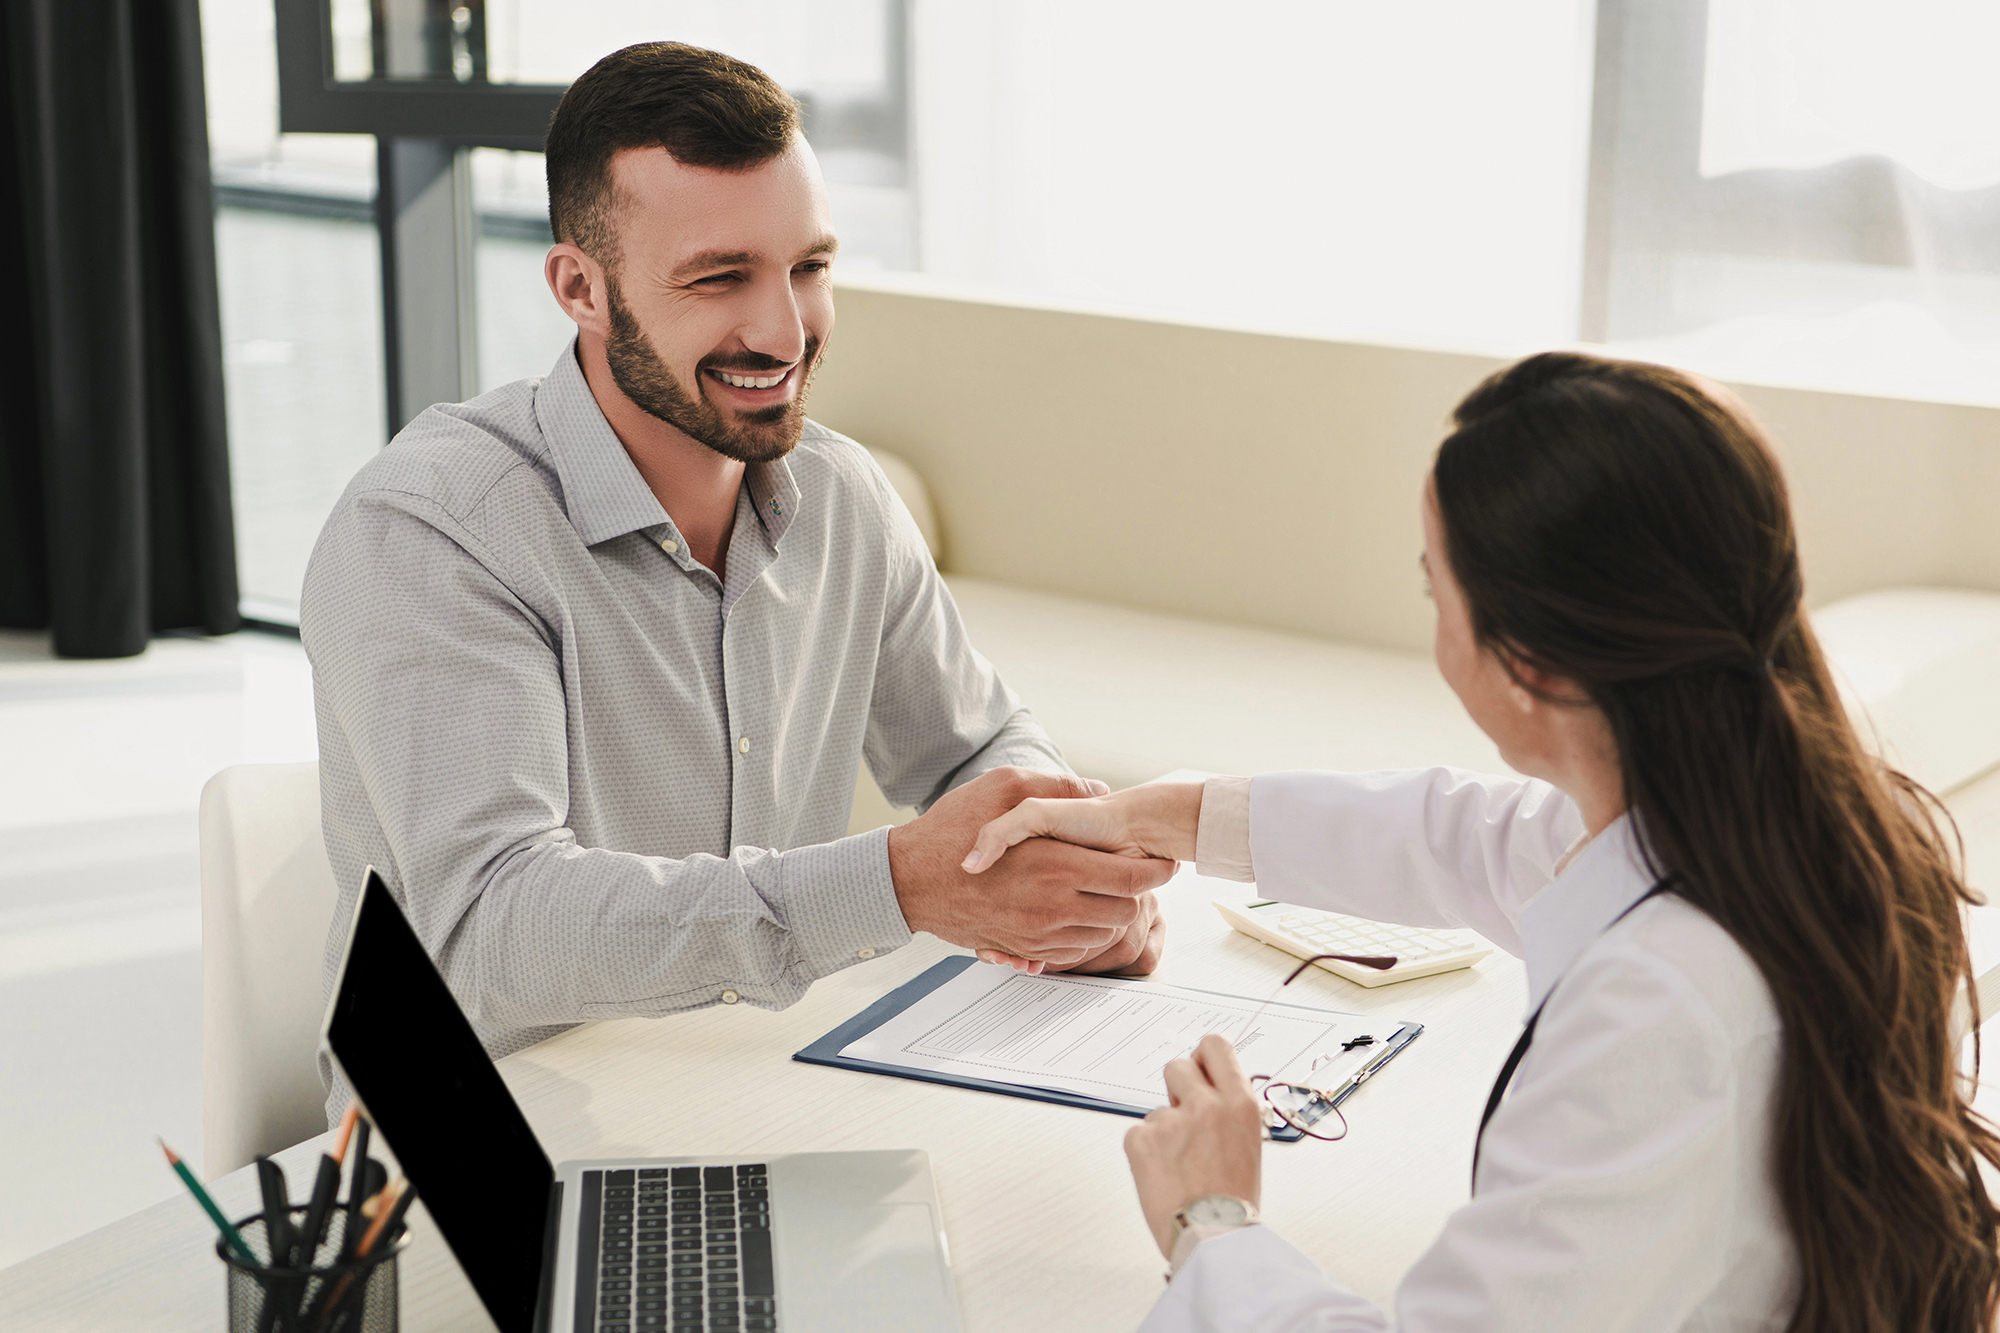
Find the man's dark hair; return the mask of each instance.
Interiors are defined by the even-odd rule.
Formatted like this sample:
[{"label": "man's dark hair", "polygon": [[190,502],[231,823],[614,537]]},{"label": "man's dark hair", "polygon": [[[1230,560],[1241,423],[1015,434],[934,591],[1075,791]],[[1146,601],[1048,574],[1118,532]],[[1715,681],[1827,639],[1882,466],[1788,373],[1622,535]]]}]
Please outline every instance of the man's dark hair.
[{"label": "man's dark hair", "polygon": [[800,124],[800,105],[761,69],[720,53],[680,43],[658,42],[629,46],[601,59],[566,91],[552,117],[545,148],[551,231],[556,240],[572,242],[608,268],[616,266],[617,246],[610,222],[615,197],[610,165],[616,153],[631,148],[661,147],[683,165],[741,171],[774,159],[789,148]]}]

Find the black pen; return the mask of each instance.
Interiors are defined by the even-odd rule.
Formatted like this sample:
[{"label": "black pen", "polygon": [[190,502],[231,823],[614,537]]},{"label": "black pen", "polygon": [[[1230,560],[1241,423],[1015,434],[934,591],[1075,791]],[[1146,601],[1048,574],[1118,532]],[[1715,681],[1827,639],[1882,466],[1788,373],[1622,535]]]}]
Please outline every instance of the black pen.
[{"label": "black pen", "polygon": [[[381,1162],[370,1159],[358,1164],[365,1172],[359,1184],[359,1196],[364,1203],[380,1194],[388,1182],[389,1176],[386,1168]],[[350,1215],[349,1229],[343,1240],[341,1262],[350,1262],[362,1238],[366,1225],[366,1220],[357,1205]]]},{"label": "black pen", "polygon": [[264,1293],[257,1323],[258,1333],[271,1333],[280,1310],[295,1308],[302,1294],[303,1278],[279,1276],[280,1271],[292,1266],[293,1228],[291,1223],[289,1187],[282,1167],[260,1154],[255,1160],[263,1203],[266,1237],[271,1270],[262,1282]]},{"label": "black pen", "polygon": [[317,1252],[340,1181],[340,1164],[332,1155],[322,1154],[304,1224],[296,1239],[292,1266],[302,1270],[310,1269],[314,1264]]},{"label": "black pen", "polygon": [[260,1155],[255,1158],[263,1204],[267,1245],[273,1267],[284,1266],[288,1261],[292,1245],[292,1233],[288,1185],[282,1168],[267,1157]]},{"label": "black pen", "polygon": [[295,1246],[295,1268],[310,1269],[313,1265],[339,1188],[342,1160],[359,1117],[359,1103],[350,1103],[339,1130],[333,1152],[322,1155],[309,1203],[304,1229]]},{"label": "black pen", "polygon": [[389,1214],[388,1219],[381,1229],[381,1243],[386,1244],[392,1242],[401,1228],[406,1214],[411,1206],[416,1201],[417,1191],[414,1183],[406,1183]]}]

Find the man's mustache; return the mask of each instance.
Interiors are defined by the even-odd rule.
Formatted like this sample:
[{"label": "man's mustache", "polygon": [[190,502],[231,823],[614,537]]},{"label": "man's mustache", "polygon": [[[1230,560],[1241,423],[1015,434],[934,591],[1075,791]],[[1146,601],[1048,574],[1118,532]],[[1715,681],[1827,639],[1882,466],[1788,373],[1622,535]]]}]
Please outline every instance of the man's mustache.
[{"label": "man's mustache", "polygon": [[763,354],[749,352],[706,358],[699,363],[698,370],[713,370],[739,374],[756,374],[782,371],[795,364],[811,364],[819,345],[818,339],[809,339],[798,362],[785,361]]}]

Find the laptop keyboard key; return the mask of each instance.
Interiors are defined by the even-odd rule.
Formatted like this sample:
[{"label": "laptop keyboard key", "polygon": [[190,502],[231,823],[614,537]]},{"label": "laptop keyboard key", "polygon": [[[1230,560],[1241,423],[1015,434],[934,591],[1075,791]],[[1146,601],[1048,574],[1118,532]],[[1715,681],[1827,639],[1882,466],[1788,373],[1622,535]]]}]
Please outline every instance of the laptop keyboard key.
[{"label": "laptop keyboard key", "polygon": [[746,1295],[761,1298],[773,1297],[775,1293],[773,1268],[769,1232],[764,1230],[746,1230],[741,1235],[743,1285]]}]

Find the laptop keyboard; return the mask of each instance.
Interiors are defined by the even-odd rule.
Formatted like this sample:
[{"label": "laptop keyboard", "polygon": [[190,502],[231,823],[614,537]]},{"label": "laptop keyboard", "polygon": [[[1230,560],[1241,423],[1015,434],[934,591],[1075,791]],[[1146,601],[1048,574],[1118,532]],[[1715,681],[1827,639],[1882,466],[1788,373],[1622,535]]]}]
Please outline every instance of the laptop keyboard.
[{"label": "laptop keyboard", "polygon": [[764,1163],[732,1166],[643,1168],[583,1172],[576,1319],[577,1333],[760,1333],[777,1329],[770,1237],[768,1171]]}]

